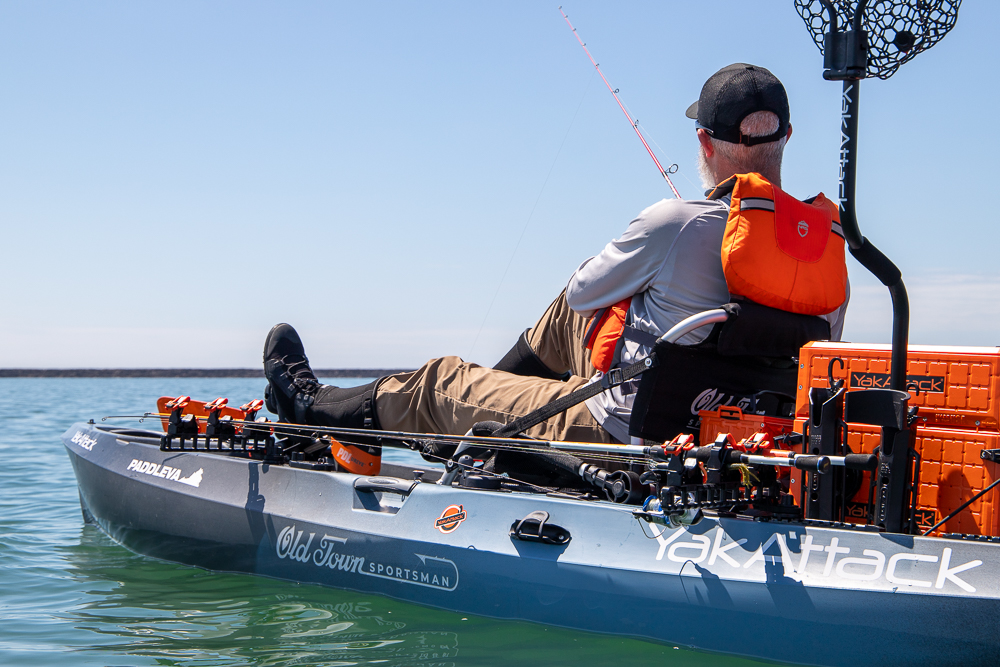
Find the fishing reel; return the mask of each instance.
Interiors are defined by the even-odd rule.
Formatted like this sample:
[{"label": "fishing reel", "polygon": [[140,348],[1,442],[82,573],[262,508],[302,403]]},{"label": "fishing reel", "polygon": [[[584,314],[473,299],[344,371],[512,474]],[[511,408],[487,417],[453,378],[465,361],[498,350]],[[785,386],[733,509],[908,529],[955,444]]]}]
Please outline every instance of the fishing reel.
[{"label": "fishing reel", "polygon": [[778,471],[790,466],[823,474],[831,468],[830,457],[804,456],[775,449],[773,439],[766,433],[758,433],[737,443],[728,433],[720,433],[711,446],[695,446],[693,435],[681,434],[666,444],[646,448],[648,470],[639,479],[644,484],[651,484],[657,492],[644,503],[644,515],[652,520],[673,525],[688,524],[700,520],[700,511],[708,509],[725,512],[767,515],[799,516],[801,511],[788,491],[788,475]]},{"label": "fishing reel", "polygon": [[648,491],[647,487],[643,483],[639,474],[629,470],[622,470],[610,472],[590,464],[584,464],[580,469],[580,477],[585,481],[602,490],[609,501],[621,504],[639,504]]}]

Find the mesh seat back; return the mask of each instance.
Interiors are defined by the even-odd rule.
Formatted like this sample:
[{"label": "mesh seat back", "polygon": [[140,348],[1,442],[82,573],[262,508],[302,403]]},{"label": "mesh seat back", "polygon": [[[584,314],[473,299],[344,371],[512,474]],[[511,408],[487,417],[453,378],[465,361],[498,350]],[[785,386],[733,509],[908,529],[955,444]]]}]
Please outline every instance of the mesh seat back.
[{"label": "mesh seat back", "polygon": [[633,406],[629,432],[630,436],[664,442],[682,432],[697,433],[699,425],[698,413],[702,410],[712,410],[722,405],[738,406],[749,412],[756,412],[758,408],[756,397],[761,391],[795,397],[798,365],[783,367],[770,365],[758,358],[722,356],[712,347],[683,346],[659,341],[653,348],[658,363],[642,374]]},{"label": "mesh seat back", "polygon": [[[812,341],[830,339],[830,325],[824,318],[787,312],[742,299],[722,307],[731,314],[725,322],[717,324],[704,343],[697,346],[685,346],[659,341],[652,350],[657,363],[642,374],[633,406],[629,432],[631,436],[660,441],[668,440],[682,432],[697,433],[700,421],[698,414],[701,410],[714,410],[721,406],[736,406],[748,412],[773,416],[785,416],[778,410],[780,402],[773,399],[773,395],[786,396],[794,402],[797,388],[798,365],[795,358],[803,345]],[[770,400],[759,401],[760,394],[770,395]]]}]

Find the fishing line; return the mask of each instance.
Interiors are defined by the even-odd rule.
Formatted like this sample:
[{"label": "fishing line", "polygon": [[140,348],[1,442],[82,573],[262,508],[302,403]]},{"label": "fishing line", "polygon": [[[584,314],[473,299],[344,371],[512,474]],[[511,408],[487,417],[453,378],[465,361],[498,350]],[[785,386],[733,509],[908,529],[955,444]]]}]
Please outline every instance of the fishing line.
[{"label": "fishing line", "polygon": [[683,199],[668,175],[677,171],[677,165],[673,164],[668,169],[664,169],[649,146],[639,128],[637,121],[635,121],[618,96],[618,89],[613,89],[579,35],[560,5],[559,11],[580,45],[613,96],[621,109],[626,116],[643,145],[654,162],[658,170],[665,180],[676,198]]},{"label": "fishing line", "polygon": [[[645,126],[644,126],[636,120],[635,123],[636,128],[641,130],[649,140],[668,161],[673,163],[668,170],[669,173],[679,173],[691,186],[697,190],[703,189],[703,187],[691,181],[685,172],[679,172],[676,164],[671,160],[669,155],[666,150],[662,148]],[[625,108],[631,113],[626,103]]]},{"label": "fishing line", "polygon": [[[498,473],[473,466],[469,468],[470,472],[477,474],[491,476],[503,481],[511,482],[528,487],[538,492],[547,494],[556,490],[561,487],[547,487],[541,486],[513,477],[508,474]],[[445,457],[427,452],[418,452],[422,457],[436,459],[438,463],[445,464],[449,462],[453,462],[449,457]],[[344,444],[351,444],[357,446],[368,446],[364,443],[354,443],[344,440]]]},{"label": "fishing line", "polygon": [[[666,156],[669,161],[669,157],[666,152],[658,143],[645,127],[640,125],[639,127],[645,131],[650,140],[664,156]],[[692,187],[699,191],[704,189],[702,185],[696,184],[687,176],[685,172],[678,172]]]},{"label": "fishing line", "polygon": [[[676,164],[671,164],[668,168],[664,169],[647,142],[637,121],[632,116],[618,95],[618,89],[613,89],[587,47],[578,34],[576,29],[560,6],[559,11],[580,45],[620,107],[656,166],[677,199],[683,199],[670,178],[669,174],[676,173],[678,169]],[[500,281],[473,342],[468,357],[472,355],[491,312],[503,283],[547,183],[589,89],[589,79],[588,85],[573,117],[543,185],[527,219],[502,275]],[[660,151],[666,156],[665,151],[657,144]]]},{"label": "fishing line", "polygon": [[588,94],[593,76],[587,79],[584,92],[565,134],[539,193],[518,238],[481,324],[469,352],[470,359],[474,350],[511,265],[521,242],[535,211],[556,163],[566,142],[580,109]]},{"label": "fishing line", "polygon": [[[702,189],[701,187],[693,183],[684,172],[679,172],[677,165],[670,157],[666,150],[660,146],[648,129],[644,126],[636,119],[635,122],[635,127],[643,132],[648,139],[668,161],[672,163],[667,170],[670,174],[678,173],[686,179],[691,185],[697,189]],[[632,112],[628,105],[623,103],[627,111],[631,114]]]}]

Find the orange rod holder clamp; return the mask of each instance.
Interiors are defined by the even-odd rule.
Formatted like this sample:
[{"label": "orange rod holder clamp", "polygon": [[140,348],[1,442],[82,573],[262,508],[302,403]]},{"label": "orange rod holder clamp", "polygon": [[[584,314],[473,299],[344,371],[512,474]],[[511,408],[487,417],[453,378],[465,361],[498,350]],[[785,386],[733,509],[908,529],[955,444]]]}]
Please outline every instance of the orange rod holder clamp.
[{"label": "orange rod holder clamp", "polygon": [[258,412],[264,407],[264,401],[261,399],[257,399],[243,405],[239,408],[244,414],[244,421],[254,421]]},{"label": "orange rod holder clamp", "polygon": [[190,402],[190,396],[179,396],[179,397],[172,399],[166,403],[166,407],[171,408],[171,410],[182,409],[187,406]]},{"label": "orange rod holder clamp", "polygon": [[167,426],[166,433],[161,439],[161,450],[165,448],[172,438],[177,438],[180,442],[180,448],[184,449],[184,441],[189,438],[192,440],[194,448],[197,449],[198,424],[196,418],[192,415],[185,416],[183,412],[191,401],[190,396],[178,396],[165,404],[171,411]]},{"label": "orange rod holder clamp", "polygon": [[205,430],[206,440],[218,439],[220,447],[222,440],[231,439],[235,437],[237,430],[236,425],[233,424],[233,418],[231,414],[222,415],[223,409],[227,406],[228,402],[227,398],[220,397],[208,403],[204,407],[208,414]]},{"label": "orange rod holder clamp", "polygon": [[211,412],[220,410],[228,404],[228,399],[220,397],[205,405],[205,410],[211,413]]}]

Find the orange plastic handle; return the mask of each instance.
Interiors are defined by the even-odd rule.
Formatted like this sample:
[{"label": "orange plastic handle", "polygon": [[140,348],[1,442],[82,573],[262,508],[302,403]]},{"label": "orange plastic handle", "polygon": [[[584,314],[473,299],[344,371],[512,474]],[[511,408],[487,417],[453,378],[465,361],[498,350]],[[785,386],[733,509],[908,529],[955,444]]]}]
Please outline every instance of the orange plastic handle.
[{"label": "orange plastic handle", "polygon": [[739,407],[731,406],[719,406],[719,417],[723,419],[738,420],[742,419],[743,413]]},{"label": "orange plastic handle", "polygon": [[380,470],[381,456],[369,454],[360,448],[350,445],[346,445],[332,439],[330,451],[333,457],[344,469],[351,473],[365,475],[377,475]]}]

